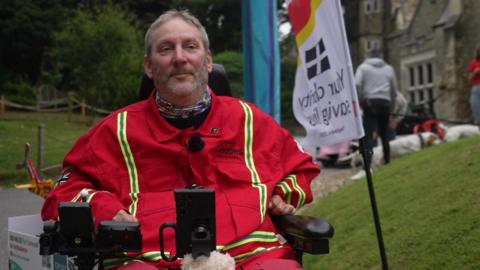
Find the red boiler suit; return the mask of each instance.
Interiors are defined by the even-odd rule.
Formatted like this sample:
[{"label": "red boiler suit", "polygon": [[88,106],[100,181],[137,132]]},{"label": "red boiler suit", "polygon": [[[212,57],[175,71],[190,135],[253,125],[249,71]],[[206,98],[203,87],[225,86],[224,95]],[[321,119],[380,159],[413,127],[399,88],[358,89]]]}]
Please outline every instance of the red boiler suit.
[{"label": "red boiler suit", "polygon": [[[192,183],[216,190],[216,244],[219,251],[230,254],[236,261],[237,268],[248,261],[254,260],[257,254],[263,253],[262,258],[271,254],[292,254],[289,244],[281,244],[276,237],[277,232],[266,209],[273,194],[279,194],[287,202],[298,208],[312,200],[310,182],[320,171],[310,155],[303,152],[292,136],[269,116],[255,106],[231,97],[217,97],[212,92],[212,106],[208,115],[199,128],[177,129],[167,122],[158,112],[153,96],[146,100],[133,104],[111,114],[78,140],[64,160],[64,173],[56,187],[47,197],[42,210],[43,220],[58,219],[57,206],[61,201],[82,201],[82,189],[89,193],[84,199],[91,204],[96,223],[105,220],[111,220],[121,208],[138,218],[141,226],[144,247],[140,254],[129,254],[128,259],[139,259],[160,267],[174,267],[182,265],[180,259],[170,263],[162,261],[159,250],[159,226],[165,222],[176,222],[174,189],[183,188]],[[190,152],[187,148],[189,138],[195,134],[199,135],[206,144],[199,152]],[[167,229],[165,239],[167,252],[175,253],[174,233]]]}]

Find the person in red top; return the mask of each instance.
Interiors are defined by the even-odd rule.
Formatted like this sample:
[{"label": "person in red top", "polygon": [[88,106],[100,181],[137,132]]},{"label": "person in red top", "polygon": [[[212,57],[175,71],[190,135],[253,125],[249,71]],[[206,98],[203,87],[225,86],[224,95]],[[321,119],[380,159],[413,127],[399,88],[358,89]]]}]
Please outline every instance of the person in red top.
[{"label": "person in red top", "polygon": [[[311,180],[321,172],[310,155],[304,152],[292,136],[269,116],[254,105],[231,97],[216,96],[207,85],[207,78],[212,66],[208,37],[204,28],[196,18],[186,11],[171,10],[163,14],[151,25],[146,34],[144,63],[145,73],[154,80],[155,90],[147,99],[121,109],[111,114],[78,140],[65,158],[63,165],[64,173],[56,187],[47,197],[41,212],[43,220],[58,219],[57,206],[64,201],[87,201],[91,205],[96,224],[106,220],[140,222],[143,241],[142,252],[115,259],[124,264],[117,269],[180,269],[182,258],[170,263],[161,259],[158,233],[160,224],[175,221],[174,190],[194,184],[216,190],[216,206],[217,250],[234,258],[237,269],[301,269],[289,244],[277,238],[278,232],[270,216],[294,213],[295,209],[312,201]],[[166,250],[175,253],[174,233],[165,235]]]},{"label": "person in red top", "polygon": [[474,119],[475,124],[480,126],[480,44],[475,51],[475,59],[471,61],[468,68],[469,74],[469,78],[472,83],[472,87],[471,91],[470,102],[472,112]]}]

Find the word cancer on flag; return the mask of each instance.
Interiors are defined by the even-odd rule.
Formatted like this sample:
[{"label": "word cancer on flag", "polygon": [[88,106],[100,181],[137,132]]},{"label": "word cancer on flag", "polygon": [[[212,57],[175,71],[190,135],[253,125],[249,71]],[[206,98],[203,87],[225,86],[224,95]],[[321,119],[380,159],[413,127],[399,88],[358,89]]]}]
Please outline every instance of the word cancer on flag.
[{"label": "word cancer on flag", "polygon": [[296,118],[306,130],[306,136],[302,144],[306,146],[321,146],[361,138],[364,134],[347,40],[339,0],[291,0],[288,5],[288,12],[296,38],[298,57],[293,98],[293,110]]}]

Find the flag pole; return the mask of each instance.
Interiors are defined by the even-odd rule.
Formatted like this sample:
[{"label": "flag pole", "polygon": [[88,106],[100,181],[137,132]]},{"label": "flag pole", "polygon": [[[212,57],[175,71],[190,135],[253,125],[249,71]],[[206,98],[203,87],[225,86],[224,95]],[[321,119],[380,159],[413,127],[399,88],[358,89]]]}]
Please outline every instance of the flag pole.
[{"label": "flag pole", "polygon": [[366,147],[365,142],[365,137],[362,137],[359,141],[359,149],[363,158],[364,168],[366,175],[367,182],[371,205],[375,226],[377,238],[378,245],[382,263],[382,270],[388,270],[388,265],[386,252],[384,244],[379,215],[376,200],[374,188],[373,184],[373,180],[370,168],[370,163],[373,152],[371,148]]}]

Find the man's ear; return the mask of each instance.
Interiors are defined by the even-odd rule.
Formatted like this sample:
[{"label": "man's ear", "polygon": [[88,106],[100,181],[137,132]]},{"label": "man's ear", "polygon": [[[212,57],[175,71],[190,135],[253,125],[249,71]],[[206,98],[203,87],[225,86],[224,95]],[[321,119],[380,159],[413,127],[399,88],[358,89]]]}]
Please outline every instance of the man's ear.
[{"label": "man's ear", "polygon": [[152,70],[152,66],[150,58],[149,59],[148,55],[144,55],[144,62],[143,60],[145,74],[151,79],[152,79],[153,75]]},{"label": "man's ear", "polygon": [[212,71],[213,67],[213,60],[212,55],[210,50],[208,50],[207,55],[207,62],[208,72],[210,73]]}]

